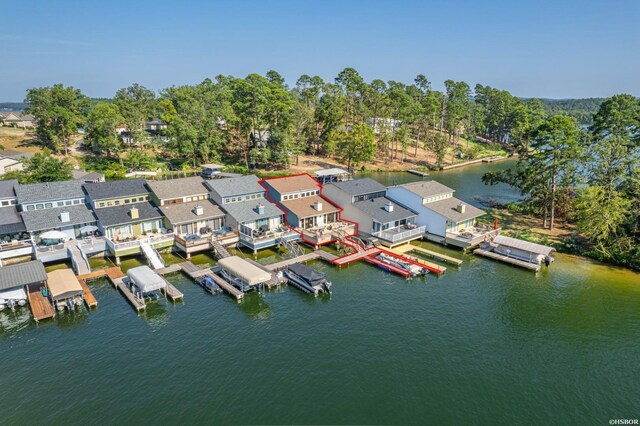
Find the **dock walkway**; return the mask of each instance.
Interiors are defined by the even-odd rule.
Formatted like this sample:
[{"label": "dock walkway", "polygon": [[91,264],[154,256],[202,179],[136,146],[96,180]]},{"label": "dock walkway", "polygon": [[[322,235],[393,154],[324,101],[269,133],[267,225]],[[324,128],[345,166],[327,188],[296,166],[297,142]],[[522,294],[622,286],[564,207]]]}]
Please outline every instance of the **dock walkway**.
[{"label": "dock walkway", "polygon": [[157,269],[154,271],[160,275],[164,275],[180,271],[183,269],[181,263],[177,263],[161,268]]},{"label": "dock walkway", "polygon": [[117,290],[118,288],[138,312],[146,308],[146,304],[143,299],[141,299],[134,295],[123,280],[126,276],[119,267],[112,267],[110,268],[97,270],[90,273],[78,276],[77,278],[80,283],[85,286],[87,281],[89,280],[107,277]]},{"label": "dock walkway", "polygon": [[244,293],[217,275],[212,272],[210,268],[206,268],[202,269],[190,262],[191,261],[186,261],[179,264],[181,270],[193,279],[196,280],[205,276],[209,277],[221,288],[233,297],[239,300],[244,297]]},{"label": "dock walkway", "polygon": [[478,248],[473,253],[487,257],[492,259],[497,260],[531,270],[536,271],[540,271],[541,265],[528,262],[517,259],[503,255],[490,251]]},{"label": "dock walkway", "polygon": [[430,175],[428,173],[413,169],[409,169],[411,170],[407,170],[408,173],[423,177],[426,177]]},{"label": "dock walkway", "polygon": [[411,245],[411,249],[407,251],[414,251],[422,255],[446,262],[455,265],[459,267],[463,262],[462,260],[433,251],[417,246]]},{"label": "dock walkway", "polygon": [[166,288],[164,290],[165,296],[172,300],[172,301],[183,300],[184,296],[182,292],[180,292],[177,288],[167,281],[165,280],[166,284]]},{"label": "dock walkway", "polygon": [[345,256],[340,257],[336,258],[331,261],[334,264],[338,266],[342,266],[367,257],[375,255],[382,251],[377,247],[372,247],[362,251],[358,251]]},{"label": "dock walkway", "polygon": [[418,265],[423,267],[430,271],[439,275],[445,272],[447,268],[441,265],[433,263],[417,257],[407,254],[408,250],[407,251],[399,250],[396,248],[387,249],[401,258],[407,259]]},{"label": "dock walkway", "polygon": [[80,279],[78,280],[83,290],[83,297],[84,301],[88,308],[89,307],[94,307],[98,305],[97,300],[88,287],[85,281]]},{"label": "dock walkway", "polygon": [[32,313],[35,321],[37,322],[44,319],[53,318],[55,315],[55,311],[49,300],[41,294],[41,287],[37,286],[28,286],[27,290],[27,294]]}]

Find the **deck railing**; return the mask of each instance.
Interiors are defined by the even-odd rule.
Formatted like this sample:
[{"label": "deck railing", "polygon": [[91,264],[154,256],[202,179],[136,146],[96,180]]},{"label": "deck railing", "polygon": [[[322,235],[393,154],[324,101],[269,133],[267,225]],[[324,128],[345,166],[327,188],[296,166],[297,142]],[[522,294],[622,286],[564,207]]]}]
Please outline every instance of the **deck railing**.
[{"label": "deck railing", "polygon": [[8,251],[18,249],[20,249],[32,246],[32,242],[29,238],[24,240],[16,240],[11,242],[5,243],[1,243],[0,246],[0,252],[4,251]]},{"label": "deck railing", "polygon": [[397,242],[419,235],[426,233],[426,226],[421,226],[410,229],[408,228],[404,231],[399,231],[389,230],[374,232],[373,235],[379,238],[393,243]]},{"label": "deck railing", "polygon": [[135,248],[139,247],[141,242],[145,242],[151,245],[172,241],[173,241],[175,237],[173,233],[165,233],[167,234],[156,235],[123,242],[115,242],[110,239],[107,239],[107,243],[112,250],[117,251],[123,250],[131,248]]}]

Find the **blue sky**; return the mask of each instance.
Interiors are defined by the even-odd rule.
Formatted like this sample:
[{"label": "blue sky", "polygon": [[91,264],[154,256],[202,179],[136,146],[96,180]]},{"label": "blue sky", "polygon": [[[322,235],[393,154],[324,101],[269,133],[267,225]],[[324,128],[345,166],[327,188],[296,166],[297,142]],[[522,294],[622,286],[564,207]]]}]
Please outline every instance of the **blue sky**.
[{"label": "blue sky", "polygon": [[301,74],[319,75],[330,81],[347,65],[356,68],[367,81],[376,78],[409,82],[419,73],[424,73],[438,90],[446,79],[463,80],[472,86],[479,83],[505,89],[518,96],[562,98],[608,96],[622,92],[640,95],[640,0],[617,1],[429,1],[187,1],[0,1],[0,101],[22,101],[28,88],[61,83],[75,86],[91,97],[110,97],[118,89],[137,82],[155,90],[174,85],[196,83],[221,73],[238,76],[275,69],[292,85]]}]

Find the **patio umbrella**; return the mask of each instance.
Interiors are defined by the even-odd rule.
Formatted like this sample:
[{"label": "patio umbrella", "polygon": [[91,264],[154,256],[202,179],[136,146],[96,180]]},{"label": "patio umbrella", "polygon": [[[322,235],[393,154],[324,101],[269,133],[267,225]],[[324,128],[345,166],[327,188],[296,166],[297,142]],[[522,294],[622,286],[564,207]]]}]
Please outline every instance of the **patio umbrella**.
[{"label": "patio umbrella", "polygon": [[84,233],[88,233],[97,231],[98,229],[98,227],[93,225],[88,225],[80,228],[80,232]]},{"label": "patio umbrella", "polygon": [[67,239],[67,235],[59,231],[48,231],[39,235],[40,240],[41,239],[63,239],[61,240]]}]

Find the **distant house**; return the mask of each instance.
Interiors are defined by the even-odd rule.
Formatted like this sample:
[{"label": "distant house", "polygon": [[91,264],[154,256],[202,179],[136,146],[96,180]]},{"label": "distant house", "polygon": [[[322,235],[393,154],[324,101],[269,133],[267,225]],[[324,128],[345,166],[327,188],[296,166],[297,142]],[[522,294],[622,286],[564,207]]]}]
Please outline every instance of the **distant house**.
[{"label": "distant house", "polygon": [[12,171],[16,171],[23,170],[23,165],[22,161],[7,157],[0,157],[0,176]]},{"label": "distant house", "polygon": [[100,173],[87,172],[83,170],[76,170],[72,170],[72,175],[74,179],[79,180],[85,183],[94,183],[105,182],[105,175]]},{"label": "distant house", "polygon": [[252,148],[266,148],[270,141],[271,135],[269,131],[265,130],[257,130],[250,133],[250,139]]},{"label": "distant house", "polygon": [[416,223],[420,226],[426,226],[427,237],[431,240],[464,248],[477,245],[484,241],[488,235],[495,235],[499,231],[476,226],[477,218],[483,216],[485,212],[453,196],[454,190],[436,181],[421,181],[390,187],[387,192],[388,196],[395,201],[417,212],[418,216]]},{"label": "distant house", "polygon": [[390,118],[386,118],[374,117],[367,120],[367,124],[371,127],[376,135],[397,130],[402,125],[401,121]]},{"label": "distant house", "polygon": [[149,133],[153,135],[159,135],[162,130],[166,130],[168,126],[169,125],[165,122],[161,120],[156,118],[148,121],[145,124],[145,130]]},{"label": "distant house", "polygon": [[30,128],[34,127],[35,119],[33,115],[29,114],[25,114],[21,112],[0,112],[0,126],[14,127],[23,128]]},{"label": "distant house", "polygon": [[359,224],[359,233],[369,237],[376,237],[383,245],[392,246],[420,238],[424,235],[425,227],[416,225],[417,214],[413,211],[398,204],[387,198],[387,188],[373,179],[366,178],[332,183],[323,186],[324,194],[343,209],[342,217]]}]

